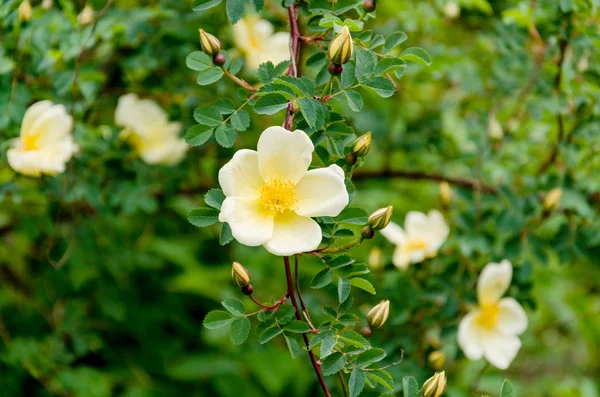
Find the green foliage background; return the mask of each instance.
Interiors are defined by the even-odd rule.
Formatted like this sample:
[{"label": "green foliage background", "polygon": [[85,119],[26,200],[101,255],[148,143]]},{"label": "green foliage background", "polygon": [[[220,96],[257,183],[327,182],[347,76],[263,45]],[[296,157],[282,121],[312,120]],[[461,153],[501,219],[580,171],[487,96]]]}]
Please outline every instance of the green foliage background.
[{"label": "green foliage background", "polygon": [[[208,87],[196,85],[196,73],[186,67],[186,55],[199,49],[197,29],[201,27],[219,37],[232,58],[238,58],[224,6],[194,13],[188,1],[115,0],[93,29],[76,22],[84,2],[60,0],[48,11],[34,0],[33,19],[21,25],[17,21],[18,1],[1,0],[0,13],[0,396],[305,396],[320,393],[306,355],[291,360],[284,339],[260,346],[254,333],[244,345],[232,346],[226,332],[206,331],[201,320],[226,297],[241,296],[230,280],[231,260],[238,260],[251,271],[256,292],[264,300],[279,299],[286,288],[282,263],[261,248],[248,248],[235,243],[220,247],[218,227],[198,229],[187,223],[187,211],[202,204],[203,193],[217,185],[216,173],[237,148],[253,148],[264,127],[281,124],[283,115],[253,116],[251,128],[239,134],[232,150],[210,142],[191,150],[178,167],[146,166],[119,138],[113,119],[118,96],[131,92],[156,101],[188,128],[194,126],[193,109],[224,97],[243,102],[247,94],[226,78]],[[403,47],[419,46],[431,53],[432,65],[409,64],[391,100],[364,91],[364,110],[355,114],[343,101],[336,105],[359,134],[373,131],[373,148],[355,175],[356,203],[371,211],[392,203],[397,224],[409,210],[442,209],[438,182],[416,173],[456,178],[451,206],[444,210],[452,231],[439,256],[401,273],[391,265],[392,246],[379,236],[352,252],[365,263],[373,246],[382,248],[385,267],[366,276],[377,288],[377,296],[359,292],[354,298],[362,326],[367,309],[381,299],[391,299],[390,320],[373,334],[373,343],[385,349],[391,363],[404,351],[404,362],[390,369],[400,394],[402,376],[413,375],[421,383],[435,372],[427,355],[438,348],[445,353],[449,396],[497,395],[504,378],[511,379],[519,396],[594,397],[600,395],[600,118],[598,0],[516,1],[457,0],[462,12],[455,18],[445,15],[445,0],[379,1],[376,19],[365,22],[367,27],[385,35],[400,29],[409,35]],[[504,258],[511,260],[516,270],[510,293],[527,307],[530,323],[520,352],[508,371],[486,370],[478,380],[485,363],[467,361],[456,345],[456,327],[468,304],[474,303],[476,278],[484,264]],[[80,151],[64,175],[34,179],[16,175],[5,162],[9,139],[18,136],[22,115],[32,102],[47,98],[72,108]],[[322,266],[315,258],[302,257],[301,282],[312,315],[322,322],[321,305],[337,303],[336,286],[311,291],[308,284]],[[543,217],[541,199],[555,186],[564,190],[560,209]],[[267,0],[263,14],[281,30],[288,29],[280,2]],[[488,133],[496,118],[505,132],[502,139],[491,139]],[[336,377],[327,378],[335,395],[341,395]],[[76,63],[81,51],[77,84],[73,85]],[[98,14],[105,2],[91,1]]]}]

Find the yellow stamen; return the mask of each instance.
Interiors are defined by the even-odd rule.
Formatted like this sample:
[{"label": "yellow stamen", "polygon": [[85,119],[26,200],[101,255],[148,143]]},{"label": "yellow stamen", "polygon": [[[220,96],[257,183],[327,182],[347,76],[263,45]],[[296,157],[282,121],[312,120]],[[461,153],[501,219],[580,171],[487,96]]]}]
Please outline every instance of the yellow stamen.
[{"label": "yellow stamen", "polygon": [[39,149],[37,140],[37,136],[33,135],[28,135],[30,136],[23,137],[21,138],[23,150],[28,151],[38,150]]},{"label": "yellow stamen", "polygon": [[284,181],[276,179],[267,181],[260,191],[260,200],[264,210],[274,215],[276,214],[280,214],[287,210],[293,210],[297,201],[295,195],[295,185],[290,181]]},{"label": "yellow stamen", "polygon": [[489,329],[494,328],[495,326],[500,309],[499,309],[498,305],[494,304],[490,304],[481,306],[481,311],[476,321],[482,326]]},{"label": "yellow stamen", "polygon": [[409,240],[407,244],[406,243],[406,248],[408,251],[419,250],[425,250],[427,247],[427,242],[423,240]]}]

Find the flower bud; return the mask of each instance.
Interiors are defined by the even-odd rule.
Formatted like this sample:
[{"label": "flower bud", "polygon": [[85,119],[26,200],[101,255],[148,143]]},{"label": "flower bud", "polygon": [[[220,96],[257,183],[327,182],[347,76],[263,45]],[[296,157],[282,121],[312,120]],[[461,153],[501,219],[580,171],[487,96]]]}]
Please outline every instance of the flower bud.
[{"label": "flower bud", "polygon": [[448,182],[444,181],[442,181],[439,186],[440,192],[440,196],[442,204],[445,208],[449,207],[452,199],[452,194],[453,196],[452,190]]},{"label": "flower bud", "polygon": [[371,239],[373,238],[375,233],[373,229],[368,225],[361,230],[361,235],[363,238],[364,239]]},{"label": "flower bud", "polygon": [[244,267],[238,262],[233,262],[232,267],[232,278],[234,282],[238,287],[243,288],[249,285],[251,278],[248,270]]},{"label": "flower bud", "polygon": [[248,284],[248,285],[242,288],[242,293],[245,295],[250,296],[253,294],[254,290],[252,284]]},{"label": "flower bud", "polygon": [[199,29],[200,42],[202,50],[209,55],[213,55],[219,53],[221,48],[221,44],[219,40],[213,35],[206,32],[202,29]]},{"label": "flower bud", "polygon": [[561,188],[554,188],[545,197],[543,202],[543,206],[544,210],[549,212],[555,210],[559,207],[561,200],[563,192]]},{"label": "flower bud", "polygon": [[433,376],[425,382],[422,389],[423,397],[440,397],[444,393],[446,386],[446,378],[445,371],[440,372],[436,372],[434,376]]},{"label": "flower bud", "polygon": [[441,350],[438,350],[431,352],[428,357],[428,360],[430,364],[435,370],[439,370],[443,368],[446,360],[446,356]]},{"label": "flower bud", "polygon": [[372,230],[379,230],[383,229],[388,226],[389,222],[390,222],[393,210],[392,205],[387,207],[381,208],[375,211],[369,216],[368,220],[368,224]]},{"label": "flower bud", "polygon": [[370,338],[372,335],[372,329],[367,325],[361,329],[361,335],[366,338]]},{"label": "flower bud", "polygon": [[370,149],[371,145],[371,132],[369,132],[359,137],[353,142],[352,151],[355,154],[359,157],[363,157],[367,155]]},{"label": "flower bud", "polygon": [[344,159],[345,159],[346,164],[350,165],[351,166],[356,164],[358,159],[356,155],[356,154],[353,153],[351,152],[347,154]]},{"label": "flower bud", "polygon": [[382,300],[379,304],[375,306],[368,312],[367,317],[368,324],[372,327],[380,327],[387,321],[389,314],[389,307],[390,303],[389,300]]},{"label": "flower bud", "polygon": [[378,270],[384,267],[384,263],[382,259],[382,252],[380,248],[376,246],[375,246],[370,250],[368,258],[368,264],[372,271],[373,270]]},{"label": "flower bud", "polygon": [[349,61],[353,53],[353,43],[351,35],[347,26],[344,26],[338,35],[333,38],[329,46],[328,55],[332,63],[338,65],[343,65]]},{"label": "flower bud", "polygon": [[375,11],[376,7],[376,0],[365,0],[363,4],[363,8],[365,11],[366,12],[371,12]]},{"label": "flower bud", "polygon": [[94,18],[94,11],[92,7],[88,4],[86,4],[86,5],[77,17],[78,22],[82,25],[84,26],[89,24],[93,22]]},{"label": "flower bud", "polygon": [[22,1],[18,8],[17,13],[18,20],[21,22],[26,22],[32,19],[32,8],[31,4],[29,0],[25,0],[23,1]]}]

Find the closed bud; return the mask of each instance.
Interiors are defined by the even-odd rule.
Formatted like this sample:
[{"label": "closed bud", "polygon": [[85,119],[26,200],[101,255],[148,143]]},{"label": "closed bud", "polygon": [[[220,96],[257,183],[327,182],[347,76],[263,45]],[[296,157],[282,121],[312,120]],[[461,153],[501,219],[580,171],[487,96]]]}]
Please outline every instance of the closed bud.
[{"label": "closed bud", "polygon": [[562,195],[563,192],[561,188],[554,188],[545,197],[543,202],[543,206],[544,210],[548,212],[556,210],[559,206],[561,201]]},{"label": "closed bud", "polygon": [[363,4],[363,9],[367,12],[371,12],[375,11],[376,7],[376,0],[365,0]]},{"label": "closed bud", "polygon": [[348,62],[352,56],[353,52],[353,43],[351,35],[349,30],[347,26],[344,26],[338,35],[333,38],[329,46],[328,55],[330,59],[333,64],[342,65]]},{"label": "closed bud", "polygon": [[389,300],[383,300],[379,304],[375,306],[368,312],[367,317],[368,324],[372,327],[380,327],[387,321],[389,314],[389,307],[390,303]]},{"label": "closed bud", "polygon": [[219,40],[213,35],[204,31],[203,29],[199,29],[200,41],[201,47],[204,52],[209,55],[213,55],[218,54],[221,48],[221,44]]},{"label": "closed bud", "polygon": [[439,370],[443,368],[445,364],[446,358],[445,354],[440,350],[436,350],[436,351],[431,352],[428,357],[428,360],[430,364],[435,370]]},{"label": "closed bud", "polygon": [[359,157],[363,157],[367,155],[370,149],[371,145],[371,132],[369,132],[359,137],[353,142],[352,151],[355,154]]},{"label": "closed bud", "polygon": [[445,371],[440,372],[436,372],[434,376],[433,376],[425,382],[422,389],[423,397],[440,397],[444,392],[446,388],[446,378]]},{"label": "closed bud", "polygon": [[246,287],[250,284],[251,278],[249,273],[247,269],[238,262],[233,262],[232,267],[232,278],[234,282],[238,287],[242,288]]},{"label": "closed bud", "polygon": [[442,181],[439,186],[440,192],[440,196],[442,204],[445,207],[449,207],[452,199],[453,194],[450,186],[448,182],[444,181]]},{"label": "closed bud", "polygon": [[18,20],[22,22],[26,22],[32,19],[32,8],[31,4],[29,0],[24,0],[26,1],[22,1],[18,8],[17,12]]},{"label": "closed bud", "polygon": [[379,230],[383,229],[388,226],[389,222],[390,222],[393,210],[392,205],[387,207],[381,208],[375,211],[369,216],[368,220],[368,224],[372,230]]},{"label": "closed bud", "polygon": [[94,11],[92,7],[88,4],[87,4],[77,17],[78,21],[81,25],[87,25],[93,22],[94,18]]}]

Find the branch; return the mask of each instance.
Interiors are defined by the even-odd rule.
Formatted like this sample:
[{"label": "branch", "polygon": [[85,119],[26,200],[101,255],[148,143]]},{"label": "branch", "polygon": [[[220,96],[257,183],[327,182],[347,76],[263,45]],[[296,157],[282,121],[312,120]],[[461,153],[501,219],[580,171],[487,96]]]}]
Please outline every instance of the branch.
[{"label": "branch", "polygon": [[[296,298],[294,288],[294,283],[292,279],[291,269],[290,264],[289,257],[285,256],[284,259],[285,268],[287,284],[287,290],[293,306],[295,310],[297,320],[302,321],[302,315],[299,308]],[[321,372],[320,366],[315,357],[313,351],[309,349],[309,341],[306,333],[303,333],[302,336],[312,364],[322,389],[326,397],[331,397],[331,395],[327,388],[325,381]]]},{"label": "branch", "polygon": [[478,190],[484,193],[494,195],[498,193],[497,188],[490,185],[484,184],[474,179],[455,177],[448,177],[443,175],[428,173],[420,171],[392,170],[371,171],[367,170],[356,173],[353,176],[353,180],[385,178],[400,178],[418,180],[444,181],[457,186],[474,190]]},{"label": "branch", "polygon": [[[297,62],[299,50],[299,41],[301,36],[299,30],[295,5],[288,7],[288,12],[291,29],[290,52],[291,63],[288,72],[288,76],[298,77],[298,71]],[[288,105],[287,111],[284,124],[284,128],[291,130],[294,116],[294,108],[293,103],[291,100]]]}]

